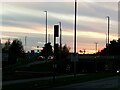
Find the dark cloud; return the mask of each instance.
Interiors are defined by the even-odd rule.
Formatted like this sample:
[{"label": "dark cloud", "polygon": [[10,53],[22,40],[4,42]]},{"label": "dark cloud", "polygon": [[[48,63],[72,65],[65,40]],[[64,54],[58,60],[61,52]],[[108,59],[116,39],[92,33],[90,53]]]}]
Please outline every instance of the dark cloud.
[{"label": "dark cloud", "polygon": [[[72,2],[41,2],[26,2],[28,3],[22,2],[24,3],[5,3],[15,7],[20,7],[29,9],[39,11],[37,12],[47,10],[48,12],[48,23],[50,26],[55,24],[56,23],[60,21],[63,23],[64,28],[68,28],[69,29],[73,28],[74,21],[74,17],[73,18],[73,22],[69,22],[64,20],[62,20],[58,18],[51,17],[49,14],[49,12],[54,12],[59,14],[63,13],[61,14],[70,14],[74,16],[73,14],[74,14],[74,3]],[[88,16],[93,18],[96,17],[101,19],[105,18],[106,15],[110,15],[112,20],[116,20],[117,16],[116,18],[117,13],[116,11],[109,8],[105,8],[104,5],[102,8],[102,4],[107,4],[108,6],[113,4],[113,5],[117,4],[112,2],[110,3],[106,2],[92,3],[88,3],[84,2],[84,3],[79,2],[78,5],[78,14],[79,16],[83,15],[84,16]],[[42,15],[37,16],[33,16],[27,15],[20,13],[22,14],[14,12],[13,12],[12,16],[8,15],[4,15],[3,18],[3,24],[6,25],[14,25],[18,27],[32,28],[34,28],[30,26],[33,24],[33,25],[36,24],[43,24],[41,25],[45,24],[45,17],[40,16]],[[93,28],[93,25],[98,23],[99,26],[99,24],[97,20],[96,23],[90,23],[92,22],[87,23],[86,21],[86,23],[81,21],[77,23],[81,25],[77,25],[79,30],[87,30],[85,31],[91,30],[97,32],[104,32],[105,30],[100,28],[96,30],[94,26]],[[20,22],[19,25],[17,22],[17,24],[12,22],[12,23],[6,20],[11,20],[13,21]],[[27,24],[23,23],[22,25],[22,22],[27,22],[25,23]],[[114,29],[113,32],[115,31]]]},{"label": "dark cloud", "polygon": [[[113,17],[114,20],[116,20],[115,14],[117,13],[117,3],[115,2],[99,2],[95,3],[83,2],[79,2],[78,5],[78,14],[81,15],[96,17],[103,17],[106,15],[104,14],[109,15],[112,17]],[[36,10],[40,11],[40,10],[44,11],[46,10],[50,12],[53,12],[65,14],[65,13],[70,14],[74,14],[74,3],[72,2],[26,2],[28,3],[22,2],[24,3],[10,3],[11,5],[15,5],[19,7],[21,7],[28,8],[32,10]],[[115,8],[113,7],[116,7],[116,10],[114,10]]]}]

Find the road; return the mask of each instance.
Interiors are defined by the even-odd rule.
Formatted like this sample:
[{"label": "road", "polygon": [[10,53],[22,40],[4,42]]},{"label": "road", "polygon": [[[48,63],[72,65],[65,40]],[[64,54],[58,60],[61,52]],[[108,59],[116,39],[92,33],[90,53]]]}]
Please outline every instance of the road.
[{"label": "road", "polygon": [[[53,77],[44,77],[40,78],[36,78],[28,79],[17,80],[7,81],[3,81],[2,84],[4,85],[8,85],[12,84],[21,83],[33,81],[40,80],[46,80],[53,79]],[[72,75],[65,75],[61,76],[57,76],[55,77],[56,79],[59,78],[72,77],[74,76]],[[81,76],[86,74],[78,74],[78,76]]]},{"label": "road", "polygon": [[106,90],[107,89],[112,90],[116,90],[117,87],[117,90],[120,90],[120,77],[116,76],[115,77],[111,77],[103,79],[91,81],[86,82],[82,83],[68,85],[66,86],[57,87],[50,89],[53,90],[64,89],[65,90],[69,89],[70,90]]},{"label": "road", "polygon": [[[107,90],[105,89],[109,90],[107,89],[112,90],[120,90],[120,81],[120,77],[116,76],[112,77],[111,77],[103,79],[96,80],[80,83],[67,85],[65,86],[56,87],[45,89],[43,90],[62,90],[60,89],[64,90],[68,90],[66,89],[73,90]],[[46,78],[36,78],[32,79],[20,80],[10,81],[4,82],[1,84],[6,85],[18,83],[27,82],[37,80],[41,80],[52,79],[52,77],[48,77]],[[56,78],[70,77],[73,75],[68,75],[66,76],[57,76]],[[36,89],[34,90],[38,90],[40,89]],[[117,89],[118,87],[119,89]]]}]

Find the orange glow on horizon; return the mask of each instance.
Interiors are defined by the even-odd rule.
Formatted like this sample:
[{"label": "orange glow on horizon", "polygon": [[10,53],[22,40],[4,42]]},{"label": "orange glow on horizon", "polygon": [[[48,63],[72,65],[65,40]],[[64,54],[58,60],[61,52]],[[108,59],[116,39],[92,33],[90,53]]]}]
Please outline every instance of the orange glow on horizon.
[{"label": "orange glow on horizon", "polygon": [[[28,33],[41,34],[45,34],[45,27],[43,26],[39,26],[35,28],[37,29],[25,28],[16,27],[8,26],[3,26],[5,27],[1,26],[0,27],[0,31],[3,32],[13,32],[14,35],[14,32],[19,33]],[[81,30],[79,31],[78,29],[77,32],[77,38],[83,37],[86,38],[91,37],[89,38],[94,38],[101,39],[105,40],[106,37],[104,33],[101,33],[88,31],[83,30],[85,31]],[[95,48],[93,43],[90,47],[90,45],[85,43],[83,44],[80,43],[80,45],[78,42],[77,46],[77,50],[79,53],[79,50],[84,49],[85,49],[89,52],[87,53],[94,53],[97,52],[93,49]],[[68,29],[64,29],[64,32],[63,30],[62,35],[67,36],[72,36],[73,38],[73,30]],[[53,27],[52,26],[48,26],[48,33],[53,35]],[[116,39],[119,38],[115,35],[112,35],[111,33],[110,39],[113,40],[111,39]],[[73,42],[69,42],[69,45],[67,45],[71,47],[71,52],[73,48],[72,44],[73,46]],[[10,37],[11,39],[11,36],[1,36],[4,37],[9,38]],[[101,48],[105,47],[102,45],[97,49]],[[2,41],[5,42],[5,40]]]}]

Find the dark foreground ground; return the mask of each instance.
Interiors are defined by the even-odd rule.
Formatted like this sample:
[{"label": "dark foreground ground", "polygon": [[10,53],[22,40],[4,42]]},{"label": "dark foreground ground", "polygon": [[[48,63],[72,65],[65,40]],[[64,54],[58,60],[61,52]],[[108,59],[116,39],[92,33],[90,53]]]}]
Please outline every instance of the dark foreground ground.
[{"label": "dark foreground ground", "polygon": [[62,89],[66,90],[68,89],[69,90],[120,90],[120,77],[114,76],[115,77],[111,77],[103,79],[90,81],[81,83],[74,84],[58,87],[57,87],[49,89],[50,90],[54,90],[52,89],[57,90],[59,89],[64,90]]},{"label": "dark foreground ground", "polygon": [[101,90],[105,89],[106,90],[106,89],[113,90],[118,90],[118,89],[120,85],[120,79],[119,75],[112,73],[95,73],[91,74],[80,74],[76,76],[76,77],[75,79],[73,75],[69,75],[57,76],[55,81],[53,81],[53,77],[40,78],[24,79],[20,80],[16,80],[4,81],[3,84],[3,89],[1,90],[56,90],[60,89],[61,90],[61,89],[68,90],[66,89],[73,90],[91,90],[89,89],[95,90],[99,90],[97,89]]}]

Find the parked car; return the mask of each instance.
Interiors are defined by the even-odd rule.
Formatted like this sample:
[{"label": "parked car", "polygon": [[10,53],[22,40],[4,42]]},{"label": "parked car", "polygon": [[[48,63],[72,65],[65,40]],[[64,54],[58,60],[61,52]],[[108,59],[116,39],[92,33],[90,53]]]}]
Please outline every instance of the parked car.
[{"label": "parked car", "polygon": [[37,60],[42,61],[46,60],[45,59],[45,57],[43,56],[38,56]]},{"label": "parked car", "polygon": [[53,56],[49,56],[48,59],[49,60],[53,60]]}]

